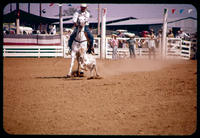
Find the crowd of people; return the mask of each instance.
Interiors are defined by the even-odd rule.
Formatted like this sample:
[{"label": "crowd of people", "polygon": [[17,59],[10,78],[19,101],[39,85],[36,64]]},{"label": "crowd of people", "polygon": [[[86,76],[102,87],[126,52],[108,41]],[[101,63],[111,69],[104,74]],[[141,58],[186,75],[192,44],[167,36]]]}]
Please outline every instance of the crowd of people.
[{"label": "crowd of people", "polygon": [[[130,34],[126,36],[126,37],[130,38],[128,40],[122,39],[116,39],[119,38],[124,38],[125,36],[124,34],[120,33],[118,35],[114,34],[112,34],[112,38],[109,43],[109,44],[113,49],[113,59],[115,59],[116,60],[118,56],[117,55],[117,48],[129,48],[130,58],[135,58],[136,56],[135,49],[137,48],[135,47],[140,48],[144,48],[144,47],[148,48],[149,54],[149,59],[155,59],[156,57],[156,48],[159,48],[160,43],[161,45],[162,34],[162,30],[159,30],[156,36],[155,33],[153,29],[151,29],[150,28],[149,33],[146,37],[149,39],[144,39],[138,40],[140,39],[135,39],[134,40],[135,36],[134,34]],[[166,35],[169,38],[180,38],[183,40],[189,40],[194,36],[191,36],[184,32],[182,29],[178,30],[176,34],[173,33],[172,29],[169,29]]]}]

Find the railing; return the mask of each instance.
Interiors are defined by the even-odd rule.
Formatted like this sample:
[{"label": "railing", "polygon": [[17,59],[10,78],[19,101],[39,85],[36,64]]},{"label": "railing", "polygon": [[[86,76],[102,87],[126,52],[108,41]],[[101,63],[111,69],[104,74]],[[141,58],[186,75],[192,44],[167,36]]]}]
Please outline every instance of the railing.
[{"label": "railing", "polygon": [[3,56],[6,57],[39,57],[37,58],[44,57],[63,57],[63,46],[61,46],[60,41],[60,36],[58,35],[17,35],[14,34],[10,35],[4,35]]},{"label": "railing", "polygon": [[167,41],[167,48],[166,55],[169,56],[175,56],[186,59],[190,59],[191,55],[191,42],[189,41],[184,40],[177,38],[168,38]]},{"label": "railing", "polygon": [[[29,37],[26,39],[11,37],[4,39],[4,44],[6,43],[8,44],[3,46],[3,56],[6,57],[58,57],[71,58],[71,56],[67,54],[69,50],[68,46],[68,39],[64,36],[63,46],[55,44],[49,45],[51,40],[52,43],[53,41],[52,39],[48,42],[44,36],[40,36],[41,40],[37,40],[37,43],[35,39],[39,39],[35,35],[33,38]],[[174,57],[186,59],[190,59],[191,57],[191,49],[192,45],[195,45],[194,42],[182,40],[178,38],[167,38],[167,46],[166,51],[165,53],[167,57],[173,56]],[[136,41],[140,42],[144,41],[140,48],[138,45],[135,45],[135,52],[136,56],[147,56],[149,53],[148,45],[147,43],[149,39],[150,38],[144,37],[145,38],[141,37],[142,38],[135,38]],[[127,58],[130,56],[129,51],[129,49],[127,45],[123,46],[123,42],[118,49],[118,57],[121,58]],[[106,46],[105,51],[106,49],[105,55],[106,59],[111,59],[112,57],[112,51],[113,51],[109,44],[109,40],[112,38],[107,37],[106,40]],[[94,38],[95,57],[100,59],[100,38]],[[161,47],[162,47],[159,39],[155,39],[156,45],[156,54],[161,54]],[[21,45],[9,44],[7,43],[14,41],[12,42],[20,43],[15,41],[12,39],[17,39],[17,41],[24,42],[28,43],[28,45]],[[121,42],[128,40],[128,38],[118,38]],[[59,37],[57,36],[56,35],[55,40],[58,44],[59,40],[58,42]],[[36,44],[31,45],[32,42],[35,42]]]},{"label": "railing", "polygon": [[27,46],[21,46],[12,45],[8,46],[4,46],[3,49],[3,56],[6,57],[39,57],[37,58],[44,57],[63,57],[63,46],[29,46],[31,45]]}]

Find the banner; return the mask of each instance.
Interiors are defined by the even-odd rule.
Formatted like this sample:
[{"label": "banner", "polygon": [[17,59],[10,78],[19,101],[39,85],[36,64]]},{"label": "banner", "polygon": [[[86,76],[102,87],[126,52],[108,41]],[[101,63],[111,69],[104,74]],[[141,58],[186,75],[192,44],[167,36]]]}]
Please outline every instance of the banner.
[{"label": "banner", "polygon": [[[179,12],[179,14],[181,14],[186,10],[187,10],[187,13],[190,14],[193,10],[194,9],[180,9]],[[174,14],[177,9],[171,9],[171,13]]]}]

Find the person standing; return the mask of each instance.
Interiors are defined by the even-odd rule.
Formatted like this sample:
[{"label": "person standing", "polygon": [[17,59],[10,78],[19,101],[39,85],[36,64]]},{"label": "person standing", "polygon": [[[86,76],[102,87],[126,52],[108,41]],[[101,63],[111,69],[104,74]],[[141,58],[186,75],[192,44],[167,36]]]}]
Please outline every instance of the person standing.
[{"label": "person standing", "polygon": [[155,59],[155,55],[156,57],[155,52],[156,47],[155,40],[155,35],[152,33],[149,37],[148,45],[149,53],[149,59],[151,59],[152,54],[153,56],[154,60]]},{"label": "person standing", "polygon": [[112,59],[116,60],[117,58],[117,48],[118,50],[119,41],[117,39],[117,35],[116,34],[112,34],[112,38],[110,42],[110,46],[111,46],[113,50]]},{"label": "person standing", "polygon": [[157,42],[157,46],[156,47],[160,49],[161,48],[161,44],[162,34],[162,30],[159,30],[157,36],[157,40],[156,38]]},{"label": "person standing", "polygon": [[178,32],[178,34],[177,38],[181,38],[182,40],[186,40],[190,38],[190,36],[185,33],[181,28]]},{"label": "person standing", "polygon": [[174,33],[173,35],[172,29],[169,29],[169,32],[167,33],[167,37],[172,38],[174,38]]},{"label": "person standing", "polygon": [[135,58],[136,56],[135,52],[135,48],[136,40],[133,38],[135,38],[135,34],[131,34],[129,35],[130,39],[128,40],[127,41],[129,46],[130,58]]}]

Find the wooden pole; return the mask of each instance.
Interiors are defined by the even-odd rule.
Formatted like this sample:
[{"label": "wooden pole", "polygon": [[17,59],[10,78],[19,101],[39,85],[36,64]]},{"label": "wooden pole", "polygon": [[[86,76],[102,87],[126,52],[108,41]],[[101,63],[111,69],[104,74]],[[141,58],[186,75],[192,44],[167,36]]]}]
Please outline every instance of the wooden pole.
[{"label": "wooden pole", "polygon": [[60,42],[62,46],[63,42],[63,23],[62,10],[62,4],[60,4],[59,6],[59,10],[60,24],[60,39],[61,37],[60,41],[62,42]]},{"label": "wooden pole", "polygon": [[166,55],[166,51],[167,41],[166,42],[167,38],[166,36],[167,32],[167,23],[168,9],[164,9],[164,13],[163,24],[162,39],[162,58],[164,59]]},{"label": "wooden pole", "polygon": [[106,55],[106,14],[107,10],[108,9],[104,8],[102,10],[102,18],[101,22],[102,20],[101,29],[101,40],[100,55],[100,59],[105,59]]},{"label": "wooden pole", "polygon": [[30,3],[28,3],[28,12],[30,15]]},{"label": "wooden pole", "polygon": [[98,37],[100,34],[100,4],[98,4]]},{"label": "wooden pole", "polygon": [[19,25],[20,27],[20,19],[19,21],[20,16],[19,5],[19,3],[16,3],[16,7],[17,11],[16,9],[17,14],[16,17],[17,15],[16,20],[16,34],[20,34]]},{"label": "wooden pole", "polygon": [[[40,2],[40,18],[42,15],[42,4]],[[40,34],[42,30],[41,18],[40,19]]]},{"label": "wooden pole", "polygon": [[[12,3],[10,3],[10,14],[12,11]],[[10,23],[11,24],[10,22],[9,25],[9,32],[10,34],[11,27]]]}]

